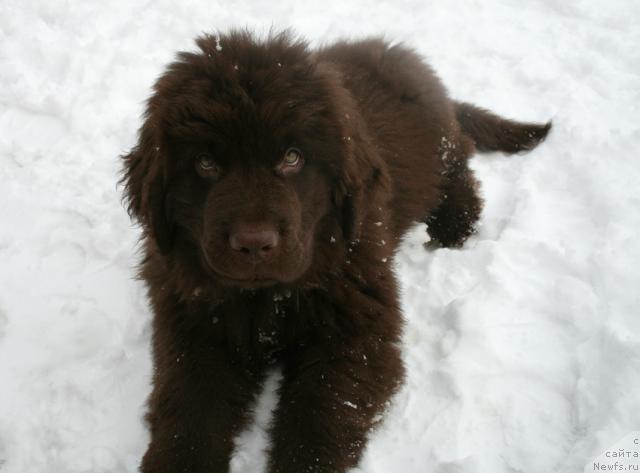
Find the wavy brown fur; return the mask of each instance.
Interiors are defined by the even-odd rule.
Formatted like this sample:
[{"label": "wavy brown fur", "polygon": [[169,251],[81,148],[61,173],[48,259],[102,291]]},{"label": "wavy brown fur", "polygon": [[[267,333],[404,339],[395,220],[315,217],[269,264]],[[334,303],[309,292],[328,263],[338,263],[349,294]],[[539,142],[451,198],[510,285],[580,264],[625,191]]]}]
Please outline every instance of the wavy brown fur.
[{"label": "wavy brown fur", "polygon": [[[268,368],[279,364],[284,375],[271,432],[268,473],[342,473],[358,463],[368,435],[404,376],[398,345],[402,323],[391,260],[402,235],[413,222],[428,220],[430,236],[444,246],[459,246],[471,234],[482,207],[475,180],[466,163],[475,148],[511,151],[532,148],[548,129],[516,124],[469,106],[452,103],[435,75],[411,49],[377,40],[342,42],[311,53],[304,42],[282,33],[260,41],[245,31],[198,38],[199,53],[182,53],[156,82],[136,147],[123,158],[125,193],[131,215],[142,224],[145,257],[140,268],[154,313],[153,328],[154,376],[148,416],[151,440],[141,466],[142,473],[227,473],[235,435],[242,429]],[[285,174],[283,157],[293,145],[305,159]],[[260,257],[231,241],[253,241],[270,234],[268,247],[260,243]]]}]

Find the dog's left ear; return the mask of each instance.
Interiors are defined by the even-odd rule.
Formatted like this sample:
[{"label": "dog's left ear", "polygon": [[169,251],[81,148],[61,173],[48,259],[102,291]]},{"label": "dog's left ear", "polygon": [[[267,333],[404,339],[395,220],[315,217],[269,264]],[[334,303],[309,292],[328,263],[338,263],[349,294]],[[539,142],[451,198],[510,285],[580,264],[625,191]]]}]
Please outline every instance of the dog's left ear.
[{"label": "dog's left ear", "polygon": [[339,124],[338,131],[341,135],[340,158],[334,169],[338,177],[333,189],[333,198],[338,220],[341,227],[344,239],[348,243],[353,243],[360,237],[362,226],[369,214],[379,215],[386,203],[384,199],[390,194],[391,181],[386,164],[379,155],[369,135],[366,124],[352,95],[343,84],[341,74],[331,63],[320,62],[315,65],[315,72],[320,75],[328,86],[334,123]]},{"label": "dog's left ear", "polygon": [[165,254],[171,249],[173,240],[173,228],[171,221],[170,208],[167,204],[167,164],[164,148],[155,132],[157,128],[150,122],[152,118],[148,117],[140,131],[138,144],[127,154],[121,157],[124,163],[121,183],[124,184],[125,192],[124,196],[130,216],[140,222],[146,234],[154,240],[161,253]]},{"label": "dog's left ear", "polygon": [[[339,213],[340,222],[344,238],[348,242],[353,242],[359,238],[361,233],[361,227],[369,214],[378,214],[386,203],[381,200],[390,193],[385,192],[389,187],[391,181],[389,177],[386,165],[375,149],[370,140],[363,120],[357,110],[352,107],[349,111],[340,113],[343,126],[343,153],[342,168],[339,173],[340,177],[334,189],[334,201]],[[353,102],[344,98],[340,103],[345,106]]]},{"label": "dog's left ear", "polygon": [[353,148],[358,146],[350,143],[343,148],[345,148],[343,154],[344,158],[344,167],[339,179],[334,187],[334,201],[337,212],[340,225],[345,242],[352,242],[359,238],[361,226],[366,212],[365,203],[365,196],[364,181],[358,173],[357,156],[358,150]]}]

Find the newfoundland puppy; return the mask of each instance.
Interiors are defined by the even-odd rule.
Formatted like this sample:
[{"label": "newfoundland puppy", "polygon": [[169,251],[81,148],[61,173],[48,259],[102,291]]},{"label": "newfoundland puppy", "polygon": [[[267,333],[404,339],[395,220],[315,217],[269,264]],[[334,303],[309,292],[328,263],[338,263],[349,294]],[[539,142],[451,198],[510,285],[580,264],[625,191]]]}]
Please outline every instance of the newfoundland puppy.
[{"label": "newfoundland puppy", "polygon": [[148,415],[151,440],[140,469],[144,473],[227,473],[236,435],[243,429],[269,367],[280,366],[284,375],[270,433],[268,473],[341,473],[358,464],[368,435],[404,377],[398,343],[403,325],[392,258],[404,232],[415,222],[427,222],[430,240],[443,247],[459,247],[473,231],[483,204],[467,160],[476,150],[512,153],[532,149],[545,137],[551,126],[510,122],[475,106],[451,100],[435,74],[412,49],[375,39],[338,43],[315,50],[286,32],[260,39],[242,30],[219,36],[197,38],[198,52],[181,52],[155,84],[135,148],[124,157],[124,186],[129,212],[142,225],[144,256],[140,269],[154,313],[153,328],[154,375]]}]

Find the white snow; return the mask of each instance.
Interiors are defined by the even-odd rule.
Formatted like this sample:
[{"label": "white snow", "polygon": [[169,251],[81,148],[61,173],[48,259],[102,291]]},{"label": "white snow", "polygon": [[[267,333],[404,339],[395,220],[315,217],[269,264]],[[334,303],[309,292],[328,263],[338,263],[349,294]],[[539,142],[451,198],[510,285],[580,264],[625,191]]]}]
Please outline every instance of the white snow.
[{"label": "white snow", "polygon": [[[338,37],[386,33],[386,38],[405,41],[428,58],[454,96],[526,121],[554,119],[554,128],[547,142],[530,154],[508,158],[497,154],[474,159],[486,202],[481,231],[460,250],[424,251],[424,227],[412,230],[395,263],[401,283],[407,321],[404,345],[408,379],[370,443],[359,470],[366,473],[483,472],[578,472],[594,457],[640,427],[640,184],[640,2],[629,0],[514,1],[486,0],[377,2],[328,0],[321,2],[268,1],[214,2],[85,2],[4,0],[0,5],[0,470],[4,473],[134,473],[148,438],[142,420],[150,380],[149,313],[141,284],[133,279],[137,231],[124,212],[117,187],[118,155],[132,146],[149,86],[178,49],[193,49],[193,36],[233,26],[248,26],[262,32],[289,25],[318,45]],[[240,438],[231,469],[236,473],[264,472],[262,449],[279,374],[274,374],[257,409],[257,422]]]}]

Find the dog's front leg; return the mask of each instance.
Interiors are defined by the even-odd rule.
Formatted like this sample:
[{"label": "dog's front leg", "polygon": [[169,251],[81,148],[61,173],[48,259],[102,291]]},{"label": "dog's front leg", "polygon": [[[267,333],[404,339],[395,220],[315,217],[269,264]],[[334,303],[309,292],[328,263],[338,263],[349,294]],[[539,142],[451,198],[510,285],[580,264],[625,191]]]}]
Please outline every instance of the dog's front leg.
[{"label": "dog's front leg", "polygon": [[402,377],[403,369],[395,342],[385,341],[383,337],[373,336],[350,341],[347,345],[336,344],[333,351],[327,351],[330,344],[309,347],[289,358],[285,363],[280,402],[276,411],[272,435],[273,444],[270,459],[269,473],[342,473],[358,463],[368,434]]},{"label": "dog's front leg", "polygon": [[165,360],[162,376],[155,379],[148,417],[151,434],[151,442],[141,464],[141,473],[228,473],[230,456],[233,448],[233,437],[244,424],[248,406],[258,388],[258,380],[233,367],[222,347],[202,349],[194,340],[191,350],[181,353],[171,360]]}]

